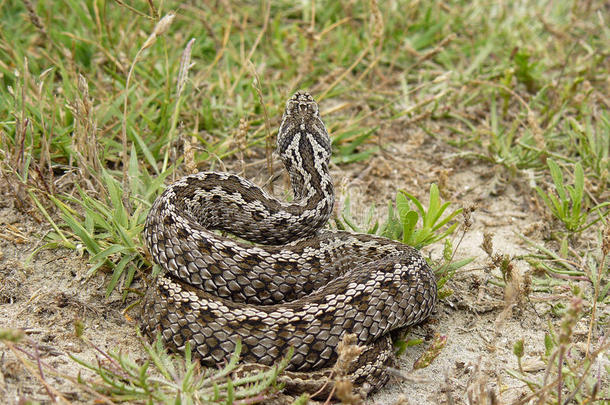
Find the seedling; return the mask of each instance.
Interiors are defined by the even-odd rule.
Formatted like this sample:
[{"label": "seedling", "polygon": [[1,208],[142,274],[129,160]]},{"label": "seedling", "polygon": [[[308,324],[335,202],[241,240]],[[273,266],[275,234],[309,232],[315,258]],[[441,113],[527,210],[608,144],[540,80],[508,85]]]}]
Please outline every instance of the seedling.
[{"label": "seedling", "polygon": [[[445,238],[454,232],[459,223],[455,222],[444,230],[440,230],[462,212],[462,208],[455,210],[448,215],[441,219],[446,209],[450,206],[450,202],[441,203],[438,186],[434,183],[430,185],[428,210],[426,210],[421,202],[414,196],[403,190],[399,190],[396,199],[396,206],[402,225],[402,242],[413,246],[417,248],[432,244]],[[422,223],[421,229],[416,227],[421,217]],[[412,210],[409,201],[415,206],[417,210]]]},{"label": "seedling", "polygon": [[[557,163],[549,158],[548,164],[555,188],[556,193],[550,192],[546,193],[539,187],[535,188],[538,194],[550,209],[554,216],[562,222],[568,231],[572,233],[581,232],[597,222],[599,219],[587,224],[588,212],[586,208],[586,198],[584,192],[585,179],[583,170],[580,163],[576,163],[574,171],[574,185],[565,185],[563,174]],[[594,207],[591,211],[597,210],[610,204],[610,202],[604,202]]]}]

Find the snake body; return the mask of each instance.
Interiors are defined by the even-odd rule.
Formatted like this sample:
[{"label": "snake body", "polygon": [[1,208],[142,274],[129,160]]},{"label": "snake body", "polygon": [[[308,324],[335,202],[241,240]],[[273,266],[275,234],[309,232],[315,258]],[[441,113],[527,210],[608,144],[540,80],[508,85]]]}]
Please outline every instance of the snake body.
[{"label": "snake body", "polygon": [[[242,343],[241,360],[265,366],[279,361],[291,346],[295,350],[287,369],[294,380],[304,383],[325,373],[337,360],[337,345],[346,333],[356,334],[356,344],[366,347],[352,368],[352,378],[357,384],[366,381],[373,390],[387,381],[386,366],[393,356],[389,331],[417,323],[429,316],[437,299],[434,275],[421,255],[409,246],[377,236],[322,229],[333,210],[334,192],[328,168],[331,151],[331,141],[319,113],[318,106],[309,94],[298,92],[288,101],[278,134],[277,150],[290,176],[294,198],[292,202],[280,201],[249,181],[229,173],[203,172],[187,176],[167,187],[154,203],[148,215],[144,232],[146,242],[153,259],[164,271],[145,296],[142,314],[142,331],[153,339],[159,332],[166,347],[181,352],[189,341],[194,355],[207,365],[215,365],[230,358],[239,339]],[[229,232],[254,244],[220,236],[218,230]]]}]

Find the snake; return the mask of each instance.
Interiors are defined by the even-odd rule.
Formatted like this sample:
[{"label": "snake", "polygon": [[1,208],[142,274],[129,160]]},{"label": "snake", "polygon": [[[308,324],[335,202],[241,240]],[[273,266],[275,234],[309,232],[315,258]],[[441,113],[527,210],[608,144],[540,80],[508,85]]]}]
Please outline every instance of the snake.
[{"label": "snake", "polygon": [[225,172],[206,171],[185,176],[167,187],[154,202],[146,218],[143,234],[150,256],[162,270],[144,296],[141,314],[141,331],[152,340],[159,336],[166,347],[174,352],[183,352],[188,341],[194,356],[204,365],[213,366],[226,362],[241,342],[240,361],[265,368],[277,363],[293,348],[285,371],[297,392],[314,380],[319,382],[328,377],[338,358],[337,347],[346,334],[355,335],[355,344],[364,350],[352,364],[348,376],[354,384],[365,385],[368,392],[378,389],[389,380],[388,365],[393,364],[394,355],[390,333],[425,320],[433,312],[437,299],[437,288],[434,273],[417,249],[380,236],[324,228],[333,212],[335,193],[330,173],[331,139],[321,117],[318,104],[308,92],[298,91],[288,100],[277,135],[277,152],[290,178],[292,198],[279,199],[244,177]]}]

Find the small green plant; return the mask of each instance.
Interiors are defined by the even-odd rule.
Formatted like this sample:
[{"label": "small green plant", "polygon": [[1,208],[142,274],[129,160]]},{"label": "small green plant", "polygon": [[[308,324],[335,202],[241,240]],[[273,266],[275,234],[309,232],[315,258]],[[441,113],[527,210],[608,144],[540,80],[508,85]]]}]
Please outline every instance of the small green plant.
[{"label": "small green plant", "polygon": [[518,121],[513,121],[509,124],[505,118],[505,112],[501,111],[495,96],[491,100],[489,116],[489,141],[487,155],[482,157],[495,163],[500,164],[514,172],[518,169],[530,168],[540,166],[540,158],[542,152],[534,148],[535,143],[533,134],[531,130],[527,128],[523,129],[523,133],[519,136],[521,130]]},{"label": "small green plant", "polygon": [[186,345],[184,357],[168,354],[164,348],[160,338],[152,345],[144,343],[145,350],[149,358],[144,364],[139,364],[123,353],[105,353],[98,349],[106,361],[91,363],[81,360],[74,356],[69,356],[77,363],[90,370],[100,378],[101,382],[79,378],[79,382],[88,386],[98,393],[110,396],[113,400],[124,401],[149,401],[166,404],[183,403],[221,403],[232,404],[238,401],[255,403],[263,401],[282,387],[276,383],[279,374],[285,369],[291,356],[291,352],[278,364],[265,370],[253,374],[231,377],[239,368],[239,358],[242,344],[237,344],[230,360],[222,369],[202,369],[197,362],[192,361],[190,345]]},{"label": "small green plant", "polygon": [[517,80],[525,85],[529,93],[533,93],[537,92],[539,88],[539,84],[540,69],[539,62],[531,62],[531,56],[526,50],[519,49],[514,56],[514,69]]},{"label": "small green plant", "polygon": [[523,373],[522,360],[524,353],[524,341],[523,339],[519,339],[514,343],[513,348],[513,354],[517,357],[518,367],[520,372]]},{"label": "small green plant", "polygon": [[[537,270],[538,274],[545,271],[547,278],[533,277],[534,290],[550,292],[552,287],[560,285],[565,286],[571,286],[572,290],[580,290],[574,282],[589,281],[593,287],[592,294],[587,297],[591,304],[589,338],[596,322],[603,326],[607,325],[609,320],[608,314],[603,311],[598,312],[598,308],[604,308],[610,301],[610,284],[608,280],[608,261],[610,253],[610,225],[606,223],[605,230],[599,229],[597,235],[600,250],[588,250],[582,253],[569,250],[567,255],[562,255],[549,248],[543,246],[534,242],[522,235],[519,236],[528,244],[535,249],[535,252],[521,257]],[[552,306],[552,310],[555,314],[559,314],[565,309],[562,302]]]},{"label": "small green plant", "polygon": [[[388,213],[386,221],[380,225],[378,221],[373,222],[375,211],[375,205],[371,206],[366,217],[364,227],[358,226],[352,216],[349,196],[345,201],[342,214],[342,221],[336,221],[338,229],[345,229],[345,225],[355,231],[378,235],[403,242],[418,249],[444,239],[453,233],[458,226],[458,222],[448,225],[456,216],[462,212],[462,208],[457,209],[441,219],[446,210],[450,206],[450,202],[441,203],[438,187],[433,183],[430,187],[428,209],[414,196],[403,190],[399,190],[396,196],[396,211],[391,203],[388,204]],[[417,226],[421,217],[421,228]],[[411,203],[415,206],[416,210],[411,209]]]},{"label": "small green plant", "polygon": [[428,367],[432,362],[440,354],[442,350],[445,346],[447,342],[447,335],[441,335],[436,333],[433,341],[424,353],[418,359],[413,365],[414,370]]},{"label": "small green plant", "polygon": [[[576,163],[574,171],[574,185],[565,185],[563,174],[557,163],[549,158],[548,165],[555,188],[556,194],[551,192],[546,193],[539,187],[535,188],[538,194],[550,209],[554,216],[562,222],[568,231],[574,233],[583,231],[597,222],[601,217],[587,224],[587,221],[589,213],[586,207],[586,197],[584,191],[585,179],[584,172],[580,163]],[[610,204],[610,202],[604,202],[592,208],[592,211],[598,210]]]},{"label": "small green plant", "polygon": [[583,212],[584,188],[584,173],[582,167],[579,162],[575,165],[574,178],[574,186],[564,185],[564,179],[560,168],[552,159],[548,159],[548,164],[553,181],[556,190],[557,196],[552,193],[545,193],[539,187],[535,187],[537,192],[551,210],[554,215],[563,222],[568,230],[574,232],[583,226],[586,220],[586,212]]},{"label": "small green plant", "polygon": [[[370,234],[374,234],[391,237],[387,235],[383,235],[380,229],[379,221],[375,220],[376,206],[372,204],[363,220],[359,221],[353,218],[351,211],[351,200],[348,194],[345,199],[342,211],[341,220],[337,219],[336,218],[335,223],[339,229],[343,230],[349,228],[356,232]],[[387,221],[394,220],[396,220],[393,214],[393,209],[391,201],[388,206],[389,214],[386,223],[382,228],[387,225]],[[361,221],[362,225],[357,224]]]},{"label": "small green plant", "polygon": [[453,290],[445,287],[445,284],[453,277],[457,270],[465,266],[473,261],[476,257],[469,257],[457,260],[454,260],[455,250],[452,243],[448,237],[444,241],[443,257],[441,262],[440,260],[434,268],[437,279],[438,298],[443,299],[453,294]]},{"label": "small green plant", "polygon": [[[441,204],[438,187],[434,183],[430,185],[428,210],[426,210],[421,202],[414,196],[403,190],[399,190],[396,199],[396,207],[402,226],[402,242],[413,246],[418,249],[441,240],[453,233],[458,225],[457,221],[443,230],[444,227],[460,213],[462,212],[462,207],[441,218],[451,203],[447,202]],[[411,209],[411,205],[409,201],[416,207],[416,210]],[[421,228],[416,228],[421,219]]]},{"label": "small green plant", "polygon": [[582,164],[587,173],[589,178],[597,179],[598,187],[597,193],[605,191],[610,185],[610,112],[601,110],[599,114],[599,118],[596,123],[593,123],[591,117],[587,114],[580,122],[571,117],[568,122],[569,126],[566,131],[570,139],[569,142],[575,148],[578,155],[582,157]]},{"label": "small green plant", "polygon": [[[191,404],[214,403],[236,404],[241,403],[261,403],[269,399],[283,387],[278,381],[278,377],[285,369],[292,355],[292,350],[276,365],[262,368],[254,372],[243,372],[239,360],[241,344],[237,343],[231,359],[221,368],[204,368],[196,361],[192,360],[190,345],[186,344],[184,356],[167,353],[159,337],[152,345],[141,340],[145,355],[144,361],[136,361],[129,355],[119,352],[107,352],[96,346],[86,338],[81,338],[97,353],[97,359],[91,363],[69,354],[74,362],[93,373],[94,377],[83,377],[79,369],[77,375],[64,374],[39,357],[35,342],[24,336],[20,330],[0,330],[0,341],[14,353],[26,369],[41,379],[49,375],[66,379],[101,403],[120,403]],[[64,398],[59,392],[47,384],[48,393],[58,398]]]}]

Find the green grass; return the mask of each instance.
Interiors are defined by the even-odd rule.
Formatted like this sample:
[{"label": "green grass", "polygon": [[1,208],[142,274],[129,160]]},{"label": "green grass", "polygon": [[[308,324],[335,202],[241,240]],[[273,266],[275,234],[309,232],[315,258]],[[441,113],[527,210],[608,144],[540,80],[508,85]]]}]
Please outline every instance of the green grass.
[{"label": "green grass", "polygon": [[[320,103],[333,140],[333,164],[366,162],[386,147],[386,133],[416,126],[462,156],[500,169],[503,180],[515,183],[527,176],[531,190],[538,190],[539,216],[548,218],[551,230],[548,242],[532,242],[532,253],[526,257],[534,272],[532,294],[560,280],[587,304],[571,311],[587,319],[592,329],[607,326],[608,320],[594,311],[608,303],[608,207],[610,187],[610,116],[608,102],[608,66],[610,34],[607,11],[603,1],[516,2],[460,1],[450,3],[435,1],[241,2],[214,2],[144,1],[76,0],[36,1],[0,0],[0,164],[2,175],[16,207],[52,225],[44,246],[86,250],[93,271],[110,271],[107,293],[117,288],[126,296],[136,275],[151,269],[140,234],[148,208],[165,183],[193,169],[229,167],[236,171],[250,161],[259,162],[268,155],[285,101],[296,89],[308,89]],[[419,246],[439,241],[453,232],[457,211],[441,216],[444,208],[431,188],[428,207],[421,204],[426,196],[400,192],[390,206],[385,227],[365,219],[362,231],[381,232]],[[552,391],[521,372],[518,376],[542,402],[556,403],[567,395],[582,404],[610,396],[608,388],[593,393],[591,353],[569,363],[570,374],[557,372]],[[447,238],[437,270],[446,280],[469,259],[454,260],[455,242]],[[552,336],[553,348],[547,357],[550,376],[571,343]],[[493,282],[507,287],[512,257],[495,254],[503,277]],[[582,279],[593,287],[593,294],[572,288]],[[553,304],[560,316],[571,310],[559,302]],[[163,28],[157,24],[172,13],[176,16]],[[344,216],[354,225],[363,221]]]},{"label": "green grass", "polygon": [[[563,176],[560,168],[552,159],[548,159],[548,164],[556,193],[551,192],[547,193],[536,187],[536,191],[555,217],[563,223],[568,232],[573,233],[581,232],[586,229],[594,225],[603,219],[603,215],[599,215],[599,211],[610,204],[610,202],[604,202],[590,208],[588,206],[588,199],[585,195],[585,186],[584,173],[581,163],[577,162],[574,169],[574,185],[565,185]],[[597,218],[587,223],[589,214],[598,214]]]},{"label": "green grass", "polygon": [[[77,356],[69,355],[73,362],[89,372],[90,377],[83,377],[80,371],[78,375],[66,375],[56,369],[53,364],[41,359],[35,342],[25,337],[20,330],[0,329],[0,339],[12,352],[18,356],[27,370],[38,368],[40,380],[44,382],[45,375],[66,378],[75,386],[90,394],[98,403],[160,403],[167,404],[184,403],[189,404],[212,403],[250,403],[263,402],[282,389],[282,384],[277,379],[286,366],[292,353],[288,353],[284,359],[274,366],[253,374],[240,369],[239,358],[242,344],[237,344],[234,353],[226,364],[215,370],[202,368],[199,363],[191,360],[191,349],[187,343],[184,355],[168,354],[159,338],[152,344],[141,342],[148,358],[143,363],[134,359],[128,354],[113,351],[108,352],[101,349],[85,338],[85,343],[96,354],[96,362],[89,362],[81,359]],[[67,398],[61,393],[45,383],[49,393],[64,403],[69,403]],[[239,373],[238,377],[230,378],[234,373]]]}]

